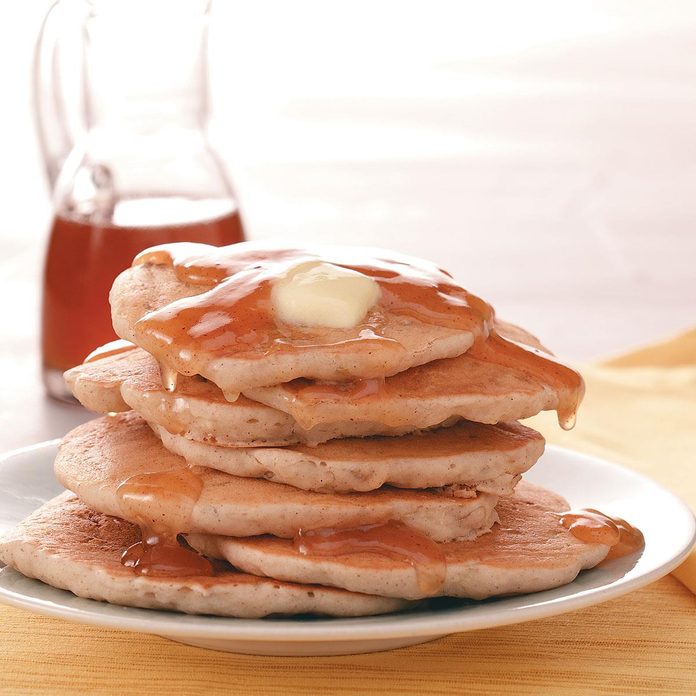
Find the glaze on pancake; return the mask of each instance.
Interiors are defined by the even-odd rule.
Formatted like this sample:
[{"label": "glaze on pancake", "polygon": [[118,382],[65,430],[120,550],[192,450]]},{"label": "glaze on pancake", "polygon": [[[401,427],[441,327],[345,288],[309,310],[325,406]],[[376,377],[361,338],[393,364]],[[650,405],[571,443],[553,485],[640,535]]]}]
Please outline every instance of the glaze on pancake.
[{"label": "glaze on pancake", "polygon": [[[452,542],[439,545],[445,556],[446,572],[444,583],[437,591],[437,595],[482,599],[492,596],[533,592],[560,586],[572,581],[580,570],[595,566],[607,555],[608,546],[581,542],[560,524],[557,512],[569,509],[566,501],[556,494],[523,481],[512,496],[501,498],[497,508],[500,520],[489,533],[471,542]],[[372,553],[361,553],[323,557],[303,555],[293,547],[292,541],[267,536],[245,539],[191,535],[187,539],[196,548],[209,556],[223,558],[246,572],[288,580],[347,588],[353,591],[416,599],[426,596],[418,582],[415,570],[408,563]]]},{"label": "glaze on pancake", "polygon": [[329,587],[307,586],[252,576],[229,568],[211,577],[156,577],[140,575],[120,563],[122,551],[140,538],[140,529],[122,520],[94,512],[67,491],[44,505],[0,539],[0,561],[29,577],[35,578],[55,587],[70,591],[77,596],[121,605],[192,613],[245,618],[258,618],[274,614],[287,615],[313,613],[335,616],[362,616],[396,611],[409,606],[405,601],[365,595]]},{"label": "glaze on pancake", "polygon": [[459,418],[489,424],[528,418],[544,410],[558,409],[563,395],[527,372],[497,365],[475,358],[468,352],[455,358],[435,361],[405,371],[374,384],[372,388],[359,391],[351,384],[352,394],[349,388],[300,380],[274,386],[248,389],[244,392],[247,397],[289,414],[306,430],[322,427],[340,430],[361,427],[366,430],[416,430],[447,424]]},{"label": "glaze on pancake", "polygon": [[[301,529],[312,529],[326,525],[344,527],[380,522],[391,519],[406,521],[417,530],[438,541],[460,538],[473,538],[487,531],[497,518],[494,507],[498,497],[482,493],[471,499],[429,491],[383,488],[373,492],[336,494],[309,492],[264,480],[237,477],[208,468],[187,466],[184,459],[167,451],[143,419],[132,412],[93,420],[71,431],[63,440],[55,461],[57,479],[94,510],[133,521],[165,526],[170,533],[197,532],[235,536],[266,534],[291,538]],[[118,490],[126,491],[137,508],[125,507]]]},{"label": "glaze on pancake", "polygon": [[[385,251],[362,248],[330,246],[307,249],[284,249],[267,243],[245,243],[219,249],[202,245],[169,245],[144,252],[115,280],[110,296],[113,324],[118,335],[143,347],[174,371],[187,375],[200,374],[217,384],[231,401],[244,388],[276,384],[300,377],[338,381],[383,377],[435,359],[456,356],[467,350],[478,336],[486,334],[493,312],[487,304],[466,292],[450,276],[431,263]],[[381,298],[361,324],[353,329],[333,329],[284,325],[273,316],[269,296],[271,284],[301,262],[318,259],[356,270],[372,277],[381,287]]]},{"label": "glaze on pancake", "polygon": [[354,438],[335,440],[313,447],[297,445],[280,448],[241,448],[219,447],[198,443],[170,433],[158,426],[154,428],[167,449],[185,458],[189,464],[214,468],[237,476],[261,477],[307,490],[342,492],[375,490],[385,484],[401,488],[434,488],[453,485],[468,487],[471,495],[477,490],[499,495],[510,494],[522,473],[528,470],[543,453],[544,441],[539,433],[516,423],[489,425],[461,421],[451,427],[394,438],[390,437]]}]

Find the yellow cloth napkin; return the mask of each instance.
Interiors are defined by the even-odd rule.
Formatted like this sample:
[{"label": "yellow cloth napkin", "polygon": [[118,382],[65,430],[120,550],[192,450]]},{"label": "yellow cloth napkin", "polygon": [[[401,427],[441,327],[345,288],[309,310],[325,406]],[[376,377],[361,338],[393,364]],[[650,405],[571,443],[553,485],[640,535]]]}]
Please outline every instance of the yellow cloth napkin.
[{"label": "yellow cloth napkin", "polygon": [[[696,597],[669,576],[627,596],[576,612],[527,623],[453,635],[424,645],[385,653],[327,658],[287,658],[234,655],[193,648],[151,636],[73,624],[0,605],[0,693],[105,694],[179,693],[184,694],[326,694],[435,694],[444,695],[597,694],[618,695],[696,693]],[[582,370],[589,386],[575,431],[561,432],[553,415],[545,414],[532,420],[551,442],[602,456],[646,473],[696,506],[696,472],[692,463],[696,453],[696,330],[675,339]],[[696,561],[692,556],[676,574],[693,591]]]},{"label": "yellow cloth napkin", "polygon": [[[544,413],[530,420],[531,425],[541,431],[550,442],[591,453],[627,465],[655,479],[680,496],[696,511],[696,348],[696,328],[672,339],[581,369],[587,383],[587,395],[580,410],[577,427],[569,432],[559,431],[553,413]],[[696,594],[696,551],[673,574]]]}]

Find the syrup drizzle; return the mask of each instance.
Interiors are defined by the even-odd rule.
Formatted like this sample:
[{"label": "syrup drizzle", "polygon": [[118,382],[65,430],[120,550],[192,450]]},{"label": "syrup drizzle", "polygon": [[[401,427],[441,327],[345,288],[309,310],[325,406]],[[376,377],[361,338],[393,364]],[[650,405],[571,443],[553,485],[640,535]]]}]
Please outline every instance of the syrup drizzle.
[{"label": "syrup drizzle", "polygon": [[563,527],[569,530],[572,535],[584,542],[609,546],[610,550],[603,562],[628,555],[644,548],[645,543],[643,533],[621,518],[614,518],[594,509],[580,509],[561,513],[559,517],[560,523]]},{"label": "syrup drizzle", "polygon": [[159,367],[162,384],[163,389],[168,392],[173,392],[176,390],[178,379],[178,372],[166,363],[158,359],[158,367]]},{"label": "syrup drizzle", "polygon": [[327,528],[306,531],[300,530],[294,539],[294,546],[302,555],[332,557],[360,553],[378,554],[395,560],[409,563],[415,570],[418,587],[425,596],[436,595],[444,585],[446,574],[446,562],[444,554],[437,543],[404,523],[392,520],[382,524],[372,524],[350,529],[341,529]]},{"label": "syrup drizzle", "polygon": [[140,574],[161,577],[184,576],[212,576],[214,571],[212,564],[204,557],[191,549],[180,544],[178,538],[179,533],[190,531],[193,509],[201,493],[203,485],[201,479],[188,468],[183,470],[165,471],[137,474],[125,480],[117,489],[117,496],[123,517],[141,527],[141,539],[123,552],[121,559],[122,564]]},{"label": "syrup drizzle", "polygon": [[142,540],[128,547],[121,556],[121,563],[125,566],[133,569],[136,573],[153,577],[211,576],[215,574],[213,565],[208,559],[194,551],[189,547],[181,545],[177,538],[173,539],[142,531]]},{"label": "syrup drizzle", "polygon": [[[504,336],[493,330],[487,338],[480,337],[465,354],[469,358],[499,365],[526,374],[531,380],[554,390],[558,397],[557,412],[560,425],[567,431],[574,426],[577,410],[584,394],[584,381],[578,373],[547,352]],[[385,394],[390,389],[390,379],[362,380],[342,383],[316,382],[305,379],[296,379],[283,385],[282,397],[291,402],[298,399],[313,402],[367,399]],[[298,413],[296,417],[306,428],[324,422],[319,418],[315,421]]]},{"label": "syrup drizzle", "polygon": [[[470,331],[475,335],[486,332],[493,316],[492,310],[485,302],[467,292],[444,271],[427,262],[394,255],[387,259],[380,252],[339,247],[328,247],[321,249],[285,249],[262,244],[244,243],[221,248],[193,244],[160,246],[144,252],[135,258],[134,265],[147,263],[171,266],[180,280],[207,288],[202,293],[180,300],[148,314],[136,323],[135,328],[146,350],[157,354],[182,374],[196,374],[201,361],[200,352],[216,355],[243,355],[258,356],[259,352],[277,350],[298,350],[318,344],[370,351],[378,345],[384,350],[402,354],[404,347],[384,335],[385,311],[418,319],[423,322],[449,328]],[[285,276],[292,267],[311,260],[321,260],[363,273],[377,282],[381,290],[381,302],[368,315],[365,322],[351,331],[337,332],[335,341],[326,340],[326,331],[307,328],[279,324],[273,315],[270,295],[273,281]]]},{"label": "syrup drizzle", "polygon": [[[160,360],[165,388],[171,391],[176,387],[176,374],[197,375],[211,356],[236,355],[255,357],[274,351],[297,351],[320,344],[342,350],[371,352],[377,347],[386,352],[403,353],[403,346],[384,335],[385,311],[419,320],[424,323],[473,333],[475,340],[467,355],[528,374],[531,379],[553,389],[558,394],[557,415],[562,428],[569,429],[574,425],[576,411],[584,393],[584,382],[578,373],[538,347],[508,337],[502,323],[498,332],[492,307],[456,283],[448,273],[427,261],[372,250],[346,247],[328,247],[312,249],[285,249],[267,244],[245,243],[219,248],[201,244],[162,245],[142,252],[132,263],[136,265],[148,263],[170,266],[181,281],[206,288],[202,293],[182,299],[144,316],[135,326],[141,345]],[[327,331],[278,324],[273,315],[270,295],[273,282],[297,264],[318,259],[354,270],[373,278],[381,288],[381,302],[369,312],[363,324],[350,331],[327,336]],[[308,398],[368,398],[384,388],[384,381],[362,380],[347,388],[342,384],[297,382]],[[238,393],[224,393],[227,399],[234,402]]]},{"label": "syrup drizzle", "polygon": [[552,387],[558,395],[557,415],[560,426],[567,431],[575,426],[577,410],[584,394],[584,382],[580,374],[550,354],[532,346],[505,337],[493,330],[485,340],[481,339],[477,340],[467,353],[469,357],[527,373],[534,379],[545,385]]}]

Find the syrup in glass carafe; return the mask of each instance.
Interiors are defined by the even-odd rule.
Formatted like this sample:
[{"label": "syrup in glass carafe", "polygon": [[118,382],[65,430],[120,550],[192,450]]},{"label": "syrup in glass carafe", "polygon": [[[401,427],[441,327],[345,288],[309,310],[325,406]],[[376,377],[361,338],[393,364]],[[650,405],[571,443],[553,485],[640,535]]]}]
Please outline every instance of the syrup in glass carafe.
[{"label": "syrup in glass carafe", "polygon": [[43,282],[42,333],[43,377],[49,395],[70,399],[62,378],[63,371],[79,363],[94,349],[114,338],[107,295],[115,278],[141,250],[163,242],[186,241],[223,245],[244,240],[244,231],[235,195],[206,133],[208,105],[207,29],[210,0],[59,0],[49,11],[38,41],[35,77],[38,129],[48,177],[53,193],[54,217],[47,249]]}]

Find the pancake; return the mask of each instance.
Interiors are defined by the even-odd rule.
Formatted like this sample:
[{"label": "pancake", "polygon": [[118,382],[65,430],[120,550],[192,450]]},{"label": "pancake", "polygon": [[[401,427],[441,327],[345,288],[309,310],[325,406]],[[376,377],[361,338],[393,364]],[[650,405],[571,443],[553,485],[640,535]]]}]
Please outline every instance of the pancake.
[{"label": "pancake", "polygon": [[313,447],[296,445],[279,448],[235,448],[206,445],[170,433],[159,425],[154,428],[167,449],[185,458],[189,464],[213,468],[238,476],[263,478],[307,490],[340,492],[347,491],[371,491],[386,484],[400,488],[432,488],[453,486],[469,488],[471,496],[477,490],[498,495],[510,494],[522,473],[528,470],[543,453],[544,439],[538,432],[517,423],[490,425],[461,421],[451,427],[394,438],[390,437],[356,438],[333,440]]},{"label": "pancake", "polygon": [[[88,410],[98,413],[113,413],[127,411],[131,408],[123,399],[121,392],[121,384],[132,374],[137,374],[140,370],[140,360],[136,359],[135,350],[129,350],[110,355],[78,365],[66,371],[63,376],[66,384],[75,398]],[[153,362],[155,370],[157,368],[156,362]]]},{"label": "pancake", "polygon": [[[154,526],[162,525],[170,532],[197,532],[233,536],[273,535],[291,539],[299,530],[327,526],[348,527],[381,522],[391,519],[406,521],[417,530],[437,541],[475,537],[487,531],[497,518],[494,508],[498,497],[483,492],[473,497],[461,497],[434,491],[417,491],[385,487],[373,492],[335,494],[311,492],[265,480],[236,477],[213,469],[187,466],[184,459],[167,451],[143,419],[133,412],[100,418],[79,426],[64,437],[55,461],[55,473],[60,483],[75,493],[95,511]],[[117,489],[124,485],[130,502],[126,506]]]},{"label": "pancake", "polygon": [[296,443],[317,444],[334,438],[379,435],[399,435],[412,431],[410,427],[394,428],[379,423],[347,422],[338,427],[318,425],[308,430],[303,428],[288,414],[242,396],[233,402],[227,401],[219,387],[199,376],[187,377],[179,374],[175,391],[168,391],[163,388],[160,370],[154,357],[145,351],[134,346],[133,350],[107,356],[72,368],[65,373],[65,379],[74,396],[87,408],[98,413],[114,413],[134,409],[150,422],[164,427],[171,433],[201,442],[230,447],[279,446]]},{"label": "pancake", "polygon": [[[446,560],[445,582],[435,594],[481,600],[493,596],[534,592],[560,586],[572,581],[580,570],[595,566],[606,556],[609,546],[581,542],[561,525],[555,513],[569,509],[566,501],[556,494],[523,481],[512,496],[501,499],[497,508],[500,520],[489,533],[474,541],[440,544]],[[189,535],[188,540],[193,547],[211,557],[224,558],[239,569],[259,575],[312,584],[335,586],[359,592],[414,599],[427,596],[419,584],[414,568],[406,562],[368,553],[323,557],[302,555],[289,540],[267,537],[243,539]]]},{"label": "pancake", "polygon": [[396,611],[410,605],[405,601],[359,594],[339,589],[295,584],[248,575],[230,568],[210,577],[156,577],[139,575],[119,562],[123,550],[140,539],[140,529],[127,522],[92,511],[67,491],[44,505],[0,539],[0,560],[28,577],[35,578],[55,587],[70,591],[77,596],[127,606],[245,618],[257,618],[275,614],[289,615],[311,613],[339,616],[360,616]]},{"label": "pancake", "polygon": [[[524,373],[476,360],[469,355],[412,369],[388,379],[371,394],[355,397],[355,392],[332,391],[323,384],[317,391],[311,383],[302,381],[247,392],[250,398],[241,397],[235,402],[228,402],[217,386],[199,377],[180,377],[174,392],[164,390],[156,360],[142,349],[135,349],[79,365],[66,372],[66,380],[74,395],[88,408],[97,412],[117,412],[133,408],[150,422],[163,426],[171,433],[209,444],[237,447],[278,446],[297,443],[316,444],[335,438],[380,435],[397,436],[420,429],[452,424],[462,417],[478,422],[493,423],[535,415],[540,410],[557,407],[559,398],[556,392]],[[294,418],[304,419],[304,428]]]},{"label": "pancake", "polygon": [[392,429],[397,432],[428,428],[450,423],[458,418],[489,424],[524,419],[535,415],[541,411],[557,409],[564,395],[528,372],[490,363],[466,353],[454,358],[435,361],[402,372],[374,385],[357,398],[339,385],[323,384],[300,380],[278,385],[244,390],[245,396],[291,415],[308,432],[317,427],[331,428],[337,431],[361,429],[386,434]]},{"label": "pancake", "polygon": [[[99,413],[123,412],[132,408],[141,414],[150,422],[162,426],[172,433],[202,442],[232,446],[285,445],[308,439],[308,435],[288,414],[242,397],[233,403],[226,401],[220,389],[201,377],[179,377],[176,392],[164,390],[157,361],[146,352],[134,346],[132,350],[128,350],[76,366],[65,373],[65,380],[74,395],[86,408]],[[315,428],[316,437],[322,437],[323,428]]]},{"label": "pancake", "polygon": [[[484,331],[491,307],[469,294],[433,264],[397,254],[366,249],[328,246],[320,250],[320,259],[369,272],[382,287],[382,297],[357,328],[345,329],[285,325],[272,317],[268,298],[242,311],[236,303],[255,291],[256,283],[269,283],[285,274],[293,262],[319,258],[314,251],[282,250],[263,243],[246,243],[218,249],[204,245],[168,245],[143,254],[115,280],[110,295],[114,329],[119,336],[144,348],[176,372],[187,375],[200,374],[219,386],[231,401],[244,389],[281,383],[300,377],[336,381],[384,377],[436,359],[455,356],[465,352]],[[400,299],[403,289],[416,287],[404,281],[408,275],[419,278],[414,299]],[[268,318],[262,330],[242,323],[260,321],[263,316]],[[240,322],[240,328],[230,328],[230,322]]]},{"label": "pancake", "polygon": [[489,424],[528,418],[544,410],[556,410],[561,427],[568,429],[574,427],[576,411],[584,395],[584,382],[577,372],[556,359],[536,338],[520,327],[496,319],[490,335],[462,355],[417,366],[383,380],[370,380],[348,385],[315,382],[300,379],[277,385],[244,390],[245,396],[290,414],[303,427],[308,430],[316,427],[382,429],[374,434],[390,434],[389,428],[402,432],[451,424],[459,418]]}]

